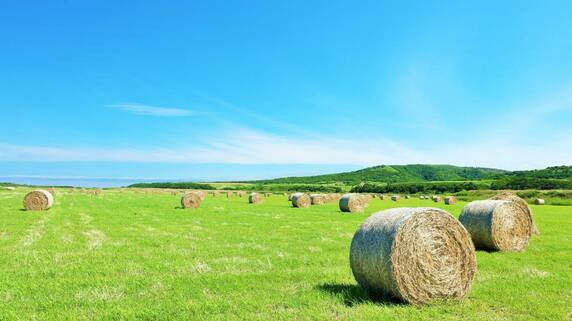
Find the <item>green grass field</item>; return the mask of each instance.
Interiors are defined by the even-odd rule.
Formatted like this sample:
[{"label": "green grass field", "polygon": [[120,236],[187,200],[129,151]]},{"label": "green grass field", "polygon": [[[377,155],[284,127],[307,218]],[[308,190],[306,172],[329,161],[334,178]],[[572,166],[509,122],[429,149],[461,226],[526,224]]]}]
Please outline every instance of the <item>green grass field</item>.
[{"label": "green grass field", "polygon": [[58,193],[55,206],[47,212],[27,212],[22,210],[23,190],[0,192],[0,320],[385,320],[572,320],[572,206],[532,206],[542,235],[534,237],[526,253],[497,253],[477,252],[478,272],[470,294],[464,302],[443,302],[420,308],[395,302],[372,301],[356,284],[349,267],[348,256],[350,241],[356,229],[372,212],[396,206],[438,206],[458,217],[464,203],[452,206],[419,200],[403,200],[399,202],[373,200],[367,212],[362,214],[341,214],[335,203],[303,209],[291,208],[285,196],[273,196],[260,205],[250,206],[245,198],[208,197],[197,211],[179,209],[179,197],[168,194],[147,194],[109,190],[102,196]]}]

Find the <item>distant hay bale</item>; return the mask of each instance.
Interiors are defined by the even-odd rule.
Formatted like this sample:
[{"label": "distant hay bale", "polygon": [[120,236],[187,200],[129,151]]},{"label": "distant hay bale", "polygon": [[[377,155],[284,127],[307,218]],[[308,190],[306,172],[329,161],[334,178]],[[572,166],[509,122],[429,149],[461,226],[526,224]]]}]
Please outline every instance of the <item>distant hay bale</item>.
[{"label": "distant hay bale", "polygon": [[227,198],[232,198],[233,196],[233,192],[231,191],[227,191],[226,194]]},{"label": "distant hay bale", "polygon": [[545,200],[540,198],[536,198],[538,199],[535,199],[535,204],[538,205],[545,205]]},{"label": "distant hay bale", "polygon": [[182,195],[181,200],[181,204],[183,208],[191,208],[195,209],[199,207],[203,200],[202,196],[201,198],[201,193],[197,191],[193,191],[191,192],[187,192]]},{"label": "distant hay bale", "polygon": [[439,202],[441,201],[441,197],[439,196],[433,196],[432,199],[434,202]]},{"label": "distant hay bale", "polygon": [[368,205],[369,200],[361,195],[353,193],[347,193],[342,196],[339,201],[339,207],[342,212],[362,212]]},{"label": "distant hay bale", "polygon": [[56,190],[53,188],[48,188],[47,191],[54,196],[56,195]]},{"label": "distant hay bale", "polygon": [[411,199],[411,196],[410,195],[406,195],[405,198],[406,199]]},{"label": "distant hay bale", "polygon": [[254,192],[249,194],[249,203],[252,204],[258,204],[262,203],[262,199],[260,195],[261,194],[255,193]]},{"label": "distant hay bale", "polygon": [[514,201],[520,206],[530,215],[532,222],[532,232],[535,236],[541,234],[536,225],[532,211],[525,200],[513,193],[504,191],[498,194],[491,198],[491,199],[496,200],[507,200]]},{"label": "distant hay bale", "polygon": [[24,209],[32,211],[37,211],[46,210],[52,207],[54,201],[53,196],[51,193],[45,190],[35,190],[25,195],[23,203]]},{"label": "distant hay bale", "polygon": [[445,196],[444,203],[447,205],[452,205],[456,203],[457,201],[455,197],[453,196],[447,196],[446,198]]},{"label": "distant hay bale", "polygon": [[177,196],[179,193],[180,192],[172,191],[171,194],[173,196]]},{"label": "distant hay bale", "polygon": [[310,196],[304,193],[294,193],[291,198],[292,206],[298,208],[306,208],[310,206],[312,202]]},{"label": "distant hay bale", "polygon": [[522,251],[527,249],[532,233],[532,221],[530,213],[515,201],[511,200],[483,200],[479,201],[474,201],[466,205],[459,218],[460,221],[470,233],[476,247],[481,249],[501,251]]},{"label": "distant hay bale", "polygon": [[265,193],[265,197],[271,197],[273,194],[274,193]]},{"label": "distant hay bale", "polygon": [[244,197],[246,194],[246,192],[242,191],[240,191],[237,193],[240,198]]},{"label": "distant hay bale", "polygon": [[327,203],[328,199],[326,195],[324,194],[310,194],[311,202],[312,205],[321,205]]},{"label": "distant hay bale", "polygon": [[401,198],[401,196],[399,195],[393,195],[391,198],[392,201],[399,201]]},{"label": "distant hay bale", "polygon": [[379,197],[378,198],[381,200],[386,200],[389,198],[385,195],[381,194],[377,196]]},{"label": "distant hay bale", "polygon": [[336,193],[332,193],[328,194],[325,194],[326,202],[327,203],[337,201],[340,199],[341,195]]},{"label": "distant hay bale", "polygon": [[425,199],[425,195],[424,197],[423,195],[418,198],[424,200]]},{"label": "distant hay bale", "polygon": [[429,303],[435,300],[453,298],[460,299],[466,296],[472,284],[476,271],[476,260],[475,251],[469,234],[463,226],[447,212],[436,208],[394,208],[376,213],[368,218],[361,226],[352,239],[350,251],[350,265],[354,276],[359,285],[372,295],[385,297],[392,296],[409,303],[419,305]]}]

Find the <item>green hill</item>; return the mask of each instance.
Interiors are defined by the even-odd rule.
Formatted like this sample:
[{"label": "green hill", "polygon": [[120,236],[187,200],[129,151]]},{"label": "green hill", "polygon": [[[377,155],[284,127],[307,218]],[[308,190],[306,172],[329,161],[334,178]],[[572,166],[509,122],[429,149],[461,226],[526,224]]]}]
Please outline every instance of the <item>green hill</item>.
[{"label": "green hill", "polygon": [[354,185],[363,182],[378,182],[391,183],[439,181],[463,181],[489,179],[507,174],[508,172],[503,170],[495,169],[471,167],[461,167],[450,165],[428,165],[416,164],[414,165],[381,165],[350,172],[302,177],[290,177],[267,180],[255,181],[256,183],[305,184],[320,184],[343,183],[349,185]]}]

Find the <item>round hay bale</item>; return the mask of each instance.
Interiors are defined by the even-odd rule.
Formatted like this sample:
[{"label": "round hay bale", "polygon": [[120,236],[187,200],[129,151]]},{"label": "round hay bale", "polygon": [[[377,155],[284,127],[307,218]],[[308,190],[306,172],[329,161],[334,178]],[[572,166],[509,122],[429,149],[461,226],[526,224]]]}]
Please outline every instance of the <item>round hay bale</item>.
[{"label": "round hay bale", "polygon": [[444,203],[447,205],[452,205],[456,203],[457,201],[455,197],[453,196],[447,196],[446,198],[445,196]]},{"label": "round hay bale", "polygon": [[51,193],[45,190],[35,190],[25,195],[23,205],[26,210],[35,211],[46,210],[52,207],[54,201],[53,196]]},{"label": "round hay bale", "polygon": [[432,200],[437,203],[441,201],[441,197],[439,196],[434,196],[433,195]]},{"label": "round hay bale", "polygon": [[311,202],[312,205],[321,205],[326,203],[328,199],[326,195],[324,194],[310,194]]},{"label": "round hay bale", "polygon": [[226,191],[227,198],[232,198],[233,194],[233,192],[229,191],[227,193]]},{"label": "round hay bale", "polygon": [[294,193],[291,198],[292,206],[298,208],[306,208],[310,206],[312,202],[310,196],[304,193]]},{"label": "round hay bale", "polygon": [[270,197],[274,194],[272,193],[268,192],[270,193],[265,193],[265,197]]},{"label": "round hay bale", "polygon": [[203,198],[201,197],[201,193],[197,191],[194,191],[190,192],[185,192],[181,198],[181,204],[183,208],[191,208],[195,209],[199,207],[202,202]]},{"label": "round hay bale", "polygon": [[400,195],[393,195],[391,198],[392,201],[399,201],[401,199]]},{"label": "round hay bale", "polygon": [[505,200],[514,201],[526,211],[530,215],[532,222],[532,233],[536,235],[539,235],[540,233],[536,225],[532,211],[525,200],[513,193],[504,191],[498,194],[491,198],[491,199],[496,200]]},{"label": "round hay bale", "polygon": [[347,193],[342,196],[339,201],[339,207],[342,212],[361,212],[367,207],[368,203],[367,199],[358,194],[352,193]]},{"label": "round hay bale", "polygon": [[240,191],[236,194],[241,198],[244,196],[245,196],[246,193],[244,191]]},{"label": "round hay bale", "polygon": [[532,220],[530,214],[524,209],[517,202],[509,200],[483,200],[479,201],[473,201],[465,206],[459,218],[460,221],[470,233],[474,243],[477,248],[489,250],[508,251],[522,251],[527,249],[532,233]]},{"label": "round hay bale", "polygon": [[252,204],[258,204],[262,203],[262,199],[260,195],[261,194],[255,193],[250,193],[249,196],[249,203]]},{"label": "round hay bale", "polygon": [[545,200],[540,198],[536,198],[538,199],[535,199],[535,204],[538,205],[543,205],[545,204]]},{"label": "round hay bale", "polygon": [[447,212],[436,208],[394,208],[373,214],[361,226],[352,239],[350,251],[350,265],[354,276],[359,285],[374,296],[391,296],[416,305],[425,304],[437,299],[462,298],[467,294],[472,284],[476,271],[476,259],[474,247],[469,234],[463,226]]},{"label": "round hay bale", "polygon": [[410,195],[406,195],[405,198],[406,199],[411,199],[411,196]]}]

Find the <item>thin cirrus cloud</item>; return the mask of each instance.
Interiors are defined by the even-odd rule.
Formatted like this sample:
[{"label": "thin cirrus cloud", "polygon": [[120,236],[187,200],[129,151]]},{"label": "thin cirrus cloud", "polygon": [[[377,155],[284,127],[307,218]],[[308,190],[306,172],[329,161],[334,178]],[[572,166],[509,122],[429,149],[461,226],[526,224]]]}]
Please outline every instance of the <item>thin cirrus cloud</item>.
[{"label": "thin cirrus cloud", "polygon": [[[174,148],[151,147],[142,149],[120,148],[94,148],[48,147],[0,144],[0,161],[33,161],[38,162],[95,161],[118,162],[167,163],[180,163],[259,164],[352,164],[365,166],[383,164],[432,163],[493,167],[508,169],[528,169],[569,163],[572,158],[572,152],[561,147],[572,145],[572,136],[538,145],[509,143],[497,140],[451,143],[445,148],[440,144],[415,148],[402,143],[385,139],[357,140],[333,138],[302,139],[279,136],[260,131],[245,130],[221,133],[214,137],[207,138],[199,145]],[[545,155],[551,155],[549,160]]]},{"label": "thin cirrus cloud", "polygon": [[139,115],[155,116],[164,117],[184,117],[193,115],[193,112],[189,110],[178,108],[170,108],[154,106],[136,103],[122,103],[120,104],[109,105],[112,107],[127,112]]}]

